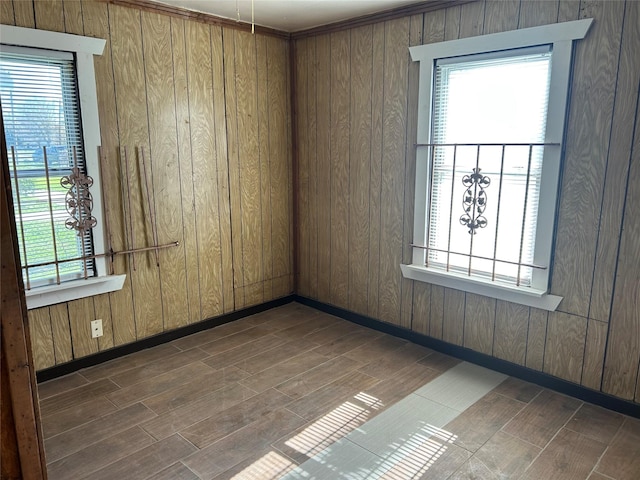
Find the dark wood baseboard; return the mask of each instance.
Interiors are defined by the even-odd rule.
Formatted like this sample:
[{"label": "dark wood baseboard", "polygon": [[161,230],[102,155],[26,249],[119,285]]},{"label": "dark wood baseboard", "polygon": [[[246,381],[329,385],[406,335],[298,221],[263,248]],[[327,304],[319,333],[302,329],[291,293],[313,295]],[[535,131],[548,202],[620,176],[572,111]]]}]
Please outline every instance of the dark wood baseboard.
[{"label": "dark wood baseboard", "polygon": [[621,399],[541,372],[440,340],[391,324],[302,296],[294,295],[294,301],[346,320],[392,335],[452,356],[541,386],[620,413],[634,417],[640,418],[640,404]]},{"label": "dark wood baseboard", "polygon": [[294,301],[294,294],[216,317],[140,340],[135,342],[120,346],[66,363],[45,369],[37,372],[37,382],[43,382],[49,380],[126,355],[165,343],[205,330],[283,305]]}]

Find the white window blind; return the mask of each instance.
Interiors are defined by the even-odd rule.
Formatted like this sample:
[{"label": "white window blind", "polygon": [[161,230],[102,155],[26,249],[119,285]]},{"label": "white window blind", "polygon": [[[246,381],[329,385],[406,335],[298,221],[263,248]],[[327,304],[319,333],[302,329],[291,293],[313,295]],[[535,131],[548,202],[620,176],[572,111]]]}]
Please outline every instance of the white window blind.
[{"label": "white window blind", "polygon": [[[8,49],[4,47],[0,57],[0,90],[14,200],[19,245],[24,277],[27,288],[85,277],[85,261],[64,262],[66,260],[93,254],[91,232],[79,237],[75,229],[66,228],[66,221],[70,216],[64,200],[68,190],[60,184],[61,178],[70,174],[74,164],[74,149],[78,168],[86,174],[76,71],[73,55],[69,53],[29,49]],[[94,262],[86,262],[89,277],[95,275]],[[43,148],[46,147],[46,162]]]},{"label": "white window blind", "polygon": [[[433,100],[430,197],[428,202],[427,241],[427,266],[490,279],[495,281],[527,286],[531,283],[535,243],[537,214],[541,179],[547,112],[552,51],[549,46],[544,46],[437,60],[435,65]],[[471,228],[464,220],[468,205],[464,199],[479,202],[479,228]],[[471,182],[474,173],[483,180],[478,184]]]}]

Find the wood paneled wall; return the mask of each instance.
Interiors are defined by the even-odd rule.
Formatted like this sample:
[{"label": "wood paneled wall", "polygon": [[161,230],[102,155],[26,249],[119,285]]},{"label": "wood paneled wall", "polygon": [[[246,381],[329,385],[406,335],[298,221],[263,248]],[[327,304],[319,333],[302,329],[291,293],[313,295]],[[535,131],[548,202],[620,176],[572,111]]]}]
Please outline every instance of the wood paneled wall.
[{"label": "wood paneled wall", "polygon": [[[639,365],[640,359],[640,142],[638,95],[640,76],[640,3],[635,1],[549,0],[488,0],[294,41],[296,83],[294,89],[297,112],[297,184],[298,212],[297,289],[300,294],[571,381],[624,399],[640,401]],[[412,239],[418,70],[409,57],[408,46],[591,17],[596,20],[586,39],[577,43],[559,210],[551,291],[564,297],[557,312],[552,313],[402,278],[399,263],[411,263],[410,243]]]},{"label": "wood paneled wall", "polygon": [[[292,226],[292,156],[291,152],[289,40],[183,19],[91,0],[3,0],[0,4],[0,23],[106,38],[105,54],[95,59],[102,144],[105,159],[103,185],[113,248],[118,251],[126,246],[126,227],[123,213],[121,180],[124,172],[131,180],[131,206],[135,248],[154,244],[146,219],[150,211],[144,196],[144,176],[134,150],[143,146],[155,194],[154,209],[158,227],[159,244],[178,240],[181,246],[161,251],[158,267],[153,253],[136,255],[136,269],[124,256],[116,261],[115,272],[128,274],[122,291],[29,311],[37,370],[48,367],[289,294],[293,291]],[[91,340],[89,321],[102,318],[105,336]],[[129,172],[121,171],[120,148],[128,147]]]}]

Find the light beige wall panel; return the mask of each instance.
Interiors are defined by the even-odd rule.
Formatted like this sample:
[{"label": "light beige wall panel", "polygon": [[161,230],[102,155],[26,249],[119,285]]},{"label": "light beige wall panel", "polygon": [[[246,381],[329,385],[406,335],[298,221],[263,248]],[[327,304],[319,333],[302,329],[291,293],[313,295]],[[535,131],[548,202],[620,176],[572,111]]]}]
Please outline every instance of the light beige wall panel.
[{"label": "light beige wall panel", "polygon": [[2,1],[0,4],[0,23],[7,25],[15,25],[15,21],[13,3],[12,1]]},{"label": "light beige wall panel", "polygon": [[493,355],[499,358],[521,365],[525,365],[527,346],[528,325],[529,321],[530,311],[529,307],[498,300],[496,309],[495,332]]},{"label": "light beige wall panel", "polygon": [[269,124],[269,146],[271,199],[271,218],[273,278],[278,278],[290,272],[289,253],[292,247],[289,242],[290,226],[289,204],[291,197],[291,185],[289,179],[289,167],[290,145],[287,138],[289,127],[287,122],[288,114],[288,104],[285,100],[289,94],[287,86],[288,68],[288,51],[286,43],[282,40],[269,37],[267,41],[267,54],[269,59],[267,72],[268,76]]},{"label": "light beige wall panel", "polygon": [[[143,169],[143,180],[147,187],[142,189],[149,200],[151,211],[146,209],[148,228],[152,234],[151,221],[153,217],[157,230],[157,240],[151,235],[152,246],[156,240],[160,244],[182,240],[182,205],[177,140],[172,57],[166,53],[171,50],[171,21],[169,17],[142,11],[141,18],[145,67],[146,95],[149,123],[149,138],[150,150],[145,152],[146,174]],[[158,251],[154,260],[159,262],[164,323],[163,330],[175,328],[189,324],[189,309],[184,307],[187,303],[187,287],[185,271],[185,253],[182,241],[179,246]]]},{"label": "light beige wall panel", "polygon": [[558,22],[563,22],[570,21],[578,19],[584,3],[580,0],[560,0],[558,10]]},{"label": "light beige wall panel", "polygon": [[489,355],[493,352],[494,331],[494,327],[496,320],[496,300],[478,295],[467,293],[466,295],[464,319],[464,333],[463,346]]},{"label": "light beige wall panel", "polygon": [[317,98],[321,99],[316,106],[317,121],[316,142],[317,178],[318,229],[317,248],[318,282],[317,298],[330,304],[331,292],[331,171],[331,35],[321,35],[316,38],[316,54],[317,70],[316,74],[317,90]]},{"label": "light beige wall panel", "polygon": [[483,30],[484,34],[488,34],[517,29],[521,4],[521,0],[487,0],[485,5],[484,18],[484,25]]},{"label": "light beige wall panel", "polygon": [[582,385],[595,390],[600,390],[602,377],[605,351],[608,328],[608,323],[590,319],[588,321],[584,360],[581,383]]},{"label": "light beige wall panel", "polygon": [[[349,174],[350,158],[349,154],[350,132],[350,88],[350,31],[331,33],[331,118],[331,277],[330,285],[331,295],[331,303],[344,308],[348,308],[348,296],[349,276],[348,265],[349,246],[348,242],[349,220]],[[300,163],[300,169],[304,168],[304,164]],[[304,207],[301,202],[300,208]]]},{"label": "light beige wall panel", "polygon": [[[413,241],[414,204],[415,200],[415,173],[416,169],[415,156],[415,145],[417,141],[417,121],[419,74],[419,65],[408,58],[408,87],[407,118],[406,122],[407,130],[404,159],[404,172],[405,176],[404,183],[403,228],[402,253],[402,263],[407,264],[412,262],[412,249],[410,245]],[[407,279],[403,277],[401,286],[402,296],[400,325],[406,328],[411,328],[414,290],[414,281]],[[424,15],[412,15],[410,21],[409,46],[422,45]]]},{"label": "light beige wall panel", "polygon": [[81,0],[63,0],[63,12],[65,32],[78,35],[84,35],[84,30],[83,19],[82,4]]},{"label": "light beige wall panel", "polygon": [[232,236],[233,268],[233,279],[235,308],[244,308],[244,299],[242,287],[243,280],[242,237],[240,233],[242,229],[240,186],[239,144],[238,129],[238,116],[236,88],[235,37],[236,33],[234,29],[223,28],[222,34],[224,47],[223,51],[224,59],[226,117],[227,139],[229,170],[229,186],[230,204],[234,206],[231,210],[231,230],[236,233]]},{"label": "light beige wall panel", "polygon": [[431,296],[431,285],[423,282],[416,282],[414,286],[413,311],[413,320],[411,325],[411,329],[421,334],[429,335],[430,331],[430,318]]},{"label": "light beige wall panel", "polygon": [[108,294],[104,294],[93,297],[94,305],[95,318],[102,320],[103,335],[97,339],[98,341],[98,350],[101,351],[110,349],[114,347],[113,328],[111,314],[111,302]]},{"label": "light beige wall panel", "polygon": [[[69,325],[68,307],[67,304],[56,304],[49,308],[50,314],[56,364],[60,364],[70,361],[74,358],[73,354],[70,323]],[[34,354],[36,349],[34,347]]]},{"label": "light beige wall panel", "polygon": [[[634,398],[638,372],[636,366],[640,359],[640,270],[637,263],[640,256],[640,184],[637,180],[640,176],[640,128],[636,128],[630,163],[629,181],[627,185],[627,194],[622,229],[611,315],[608,344],[605,362],[603,382],[603,391],[628,400]],[[636,107],[636,124],[640,124],[640,108]]]},{"label": "light beige wall panel", "polygon": [[371,158],[371,118],[372,54],[371,50],[373,30],[371,26],[364,26],[351,32],[351,85],[350,114],[352,125],[349,156],[351,160],[349,181],[349,292],[349,310],[366,315],[368,307],[367,291],[369,258],[369,193]]},{"label": "light beige wall panel", "polygon": [[465,296],[465,292],[448,288],[444,288],[443,330],[442,335],[443,340],[453,344],[462,346],[464,338]]},{"label": "light beige wall panel", "polygon": [[221,260],[221,273],[223,309],[225,313],[232,311],[235,307],[233,289],[233,263],[231,217],[228,151],[226,124],[225,89],[222,28],[218,26],[210,26],[211,44],[211,56],[213,91],[213,102],[214,132],[216,148],[216,158],[218,190],[218,214]]},{"label": "light beige wall panel", "polygon": [[[109,229],[106,241],[115,251],[129,248],[125,238],[122,191],[121,187],[122,173],[120,166],[118,126],[113,70],[110,29],[107,4],[90,0],[82,2],[84,30],[86,35],[106,39],[105,49],[102,55],[94,57],[94,63],[101,134],[102,162],[102,188],[104,192],[105,204],[104,210]],[[110,308],[114,347],[136,340],[135,322],[133,308],[131,275],[127,275],[122,290],[109,294]],[[130,257],[116,256],[114,263],[114,273],[121,274],[128,272]]]},{"label": "light beige wall panel", "polygon": [[402,276],[398,265],[402,262],[404,162],[406,134],[408,67],[408,49],[410,22],[408,17],[385,22],[385,48],[382,153],[380,245],[380,256],[379,319],[400,325],[401,305],[401,284]]},{"label": "light beige wall panel", "polygon": [[318,283],[318,254],[317,250],[318,238],[318,176],[317,147],[318,139],[317,116],[318,101],[317,96],[317,56],[316,37],[308,38],[307,88],[304,93],[307,97],[308,136],[307,140],[308,198],[308,245],[309,254],[308,273],[309,277],[308,284],[308,295],[313,298],[317,297]]},{"label": "light beige wall panel", "polygon": [[33,0],[35,15],[35,27],[39,29],[61,32],[65,32],[63,4],[61,0]]},{"label": "light beige wall panel", "polygon": [[564,297],[558,310],[587,317],[593,277],[594,261],[597,242],[597,222],[583,220],[599,218],[604,177],[611,130],[611,125],[624,5],[620,2],[585,2],[581,7],[581,18],[597,17],[597,21],[592,25],[587,37],[576,44],[571,103],[562,181],[552,284],[552,292]]},{"label": "light beige wall panel", "polygon": [[[379,307],[380,267],[379,261],[381,250],[381,198],[382,164],[383,103],[384,91],[384,75],[373,75],[372,82],[372,117],[370,187],[369,220],[369,252],[368,269],[369,273],[368,292],[368,315],[378,319]],[[373,25],[372,42],[372,72],[384,72],[385,27],[384,22]]]},{"label": "light beige wall panel", "polygon": [[558,18],[559,0],[521,0],[518,24],[518,28],[527,28],[555,23],[556,23]]},{"label": "light beige wall panel", "polygon": [[460,17],[460,31],[459,38],[463,38],[483,35],[485,10],[485,2],[481,0],[475,2],[469,3],[461,6]]},{"label": "light beige wall panel", "polygon": [[437,339],[443,339],[444,325],[444,312],[445,288],[437,285],[432,285],[431,292],[430,319],[430,336],[431,336]]},{"label": "light beige wall panel", "polygon": [[455,7],[450,7],[445,10],[445,36],[444,40],[449,40],[458,39],[460,32],[461,9],[460,5]]},{"label": "light beige wall panel", "polygon": [[[120,144],[128,148],[128,170],[125,164],[125,173],[129,178],[129,210],[135,241],[131,248],[145,247],[151,245],[145,235],[144,197],[139,182],[143,177],[136,152],[136,147],[143,147],[148,151],[148,141],[149,137],[146,105],[139,100],[146,98],[140,18],[140,11],[109,5],[109,25],[111,29],[112,51]],[[135,328],[137,339],[162,332],[163,327],[162,306],[158,266],[151,259],[151,254],[137,254],[135,260],[136,268],[128,273],[132,279],[135,319]]]},{"label": "light beige wall panel", "polygon": [[53,366],[56,362],[54,345],[53,341],[49,308],[44,308],[29,310],[28,315],[29,327],[33,352],[33,359],[36,371]]},{"label": "light beige wall panel", "polygon": [[544,358],[544,372],[575,383],[580,383],[584,354],[587,322],[585,318],[560,312],[551,312],[548,318],[547,335]]},{"label": "light beige wall panel", "polygon": [[310,254],[309,247],[309,181],[310,177],[309,170],[309,137],[311,133],[308,127],[309,119],[308,102],[308,79],[310,58],[309,39],[304,39],[297,44],[297,56],[295,64],[295,87],[297,102],[296,108],[298,113],[296,118],[298,135],[297,140],[297,163],[296,167],[297,177],[297,188],[296,205],[298,213],[297,231],[298,235],[296,242],[298,258],[297,263],[297,289],[302,296],[309,296],[309,258]]},{"label": "light beige wall panel", "polygon": [[88,297],[77,300],[68,303],[69,320],[71,331],[71,337],[73,344],[73,350],[74,358],[80,358],[99,352],[98,339],[92,338],[90,322],[96,319],[95,314],[93,298]]},{"label": "light beige wall panel", "polygon": [[187,57],[187,71],[189,103],[189,118],[196,218],[196,232],[198,255],[201,318],[208,318],[221,314],[223,309],[219,211],[216,161],[215,126],[213,107],[213,90],[211,40],[209,25],[188,21],[185,25],[185,33]]},{"label": "light beige wall panel", "polygon": [[529,368],[541,371],[543,368],[544,355],[547,330],[547,325],[548,313],[549,312],[531,307],[529,315],[526,360],[525,365]]},{"label": "light beige wall panel", "polygon": [[606,179],[601,210],[596,255],[594,278],[591,294],[589,317],[597,320],[608,321],[609,317],[616,263],[618,252],[618,243],[612,240],[620,235],[625,196],[625,190],[619,187],[626,182],[629,171],[629,163],[628,159],[633,139],[634,117],[640,79],[640,2],[631,1],[626,3],[616,89],[611,138],[606,170]]},{"label": "light beige wall panel", "polygon": [[178,161],[180,181],[180,192],[182,208],[182,232],[180,232],[185,256],[184,261],[184,266],[187,289],[187,295],[186,304],[182,306],[187,310],[188,323],[194,323],[201,319],[198,257],[196,231],[196,216],[194,194],[194,187],[195,179],[193,175],[191,151],[191,140],[189,115],[189,99],[186,56],[185,23],[182,19],[171,18],[171,30],[172,66],[174,81],[174,92],[176,115],[175,119],[178,151]]},{"label": "light beige wall panel", "polygon": [[15,25],[20,27],[33,28],[35,27],[35,21],[34,6],[32,1],[28,0],[13,0],[13,5],[15,21]]}]

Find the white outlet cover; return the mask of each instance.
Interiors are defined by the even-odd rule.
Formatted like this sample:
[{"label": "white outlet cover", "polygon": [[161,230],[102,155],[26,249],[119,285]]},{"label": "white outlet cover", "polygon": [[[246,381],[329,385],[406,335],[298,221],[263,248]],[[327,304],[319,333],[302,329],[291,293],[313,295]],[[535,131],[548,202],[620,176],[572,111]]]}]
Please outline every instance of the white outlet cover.
[{"label": "white outlet cover", "polygon": [[91,334],[92,338],[97,338],[103,336],[103,332],[102,321],[101,319],[96,319],[98,320],[91,321]]}]

